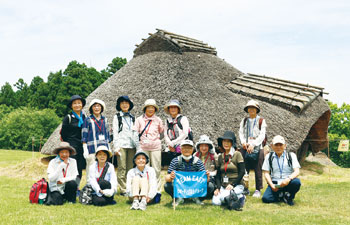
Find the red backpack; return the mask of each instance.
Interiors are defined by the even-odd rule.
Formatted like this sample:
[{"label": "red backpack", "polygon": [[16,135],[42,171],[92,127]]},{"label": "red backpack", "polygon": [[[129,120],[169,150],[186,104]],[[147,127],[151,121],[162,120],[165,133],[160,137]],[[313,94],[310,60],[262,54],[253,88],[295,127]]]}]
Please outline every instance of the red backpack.
[{"label": "red backpack", "polygon": [[[48,191],[48,184],[44,177],[42,179],[33,184],[30,191],[29,197],[30,203],[34,203],[35,204],[39,203],[42,204],[46,202]],[[39,198],[40,195],[40,200]]]}]

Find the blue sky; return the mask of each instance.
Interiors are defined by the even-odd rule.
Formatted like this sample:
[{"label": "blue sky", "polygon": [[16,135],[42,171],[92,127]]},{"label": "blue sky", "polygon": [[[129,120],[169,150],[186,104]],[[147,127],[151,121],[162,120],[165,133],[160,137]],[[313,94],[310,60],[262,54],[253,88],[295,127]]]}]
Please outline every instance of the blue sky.
[{"label": "blue sky", "polygon": [[135,44],[139,43],[157,28],[159,28],[201,40],[216,48],[219,56],[241,71],[278,77],[284,79],[321,86],[329,93],[326,98],[339,104],[345,102],[350,104],[350,96],[348,64],[350,63],[350,1],[331,0],[310,0],[306,1],[294,0],[255,0],[187,1],[183,0],[173,1],[164,0],[132,1],[109,1],[105,0],[95,1],[88,0],[82,1],[70,0],[48,1],[44,0],[30,1],[20,1],[0,0],[0,49],[1,75],[0,86],[7,82],[13,84],[21,77],[29,84],[32,78],[38,75],[46,80],[50,72],[55,72],[66,67],[70,61],[75,60],[101,70],[116,56],[124,57],[131,61]]}]

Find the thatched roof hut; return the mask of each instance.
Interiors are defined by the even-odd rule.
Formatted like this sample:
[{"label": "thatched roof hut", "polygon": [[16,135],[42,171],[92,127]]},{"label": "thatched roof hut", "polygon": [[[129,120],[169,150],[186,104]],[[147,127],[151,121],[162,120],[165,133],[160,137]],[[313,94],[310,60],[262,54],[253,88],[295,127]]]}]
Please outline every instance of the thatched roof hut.
[{"label": "thatched roof hut", "polygon": [[[322,96],[323,92],[322,88],[297,83],[274,78],[243,73],[218,57],[215,49],[200,41],[161,30],[157,30],[141,43],[134,51],[134,58],[87,97],[88,104],[93,98],[102,99],[106,104],[107,108],[104,113],[111,124],[115,111],[116,98],[121,95],[129,95],[135,104],[133,112],[138,116],[142,113],[141,108],[145,100],[149,98],[155,98],[159,106],[163,106],[171,99],[175,98],[180,100],[183,105],[184,114],[189,117],[191,127],[196,141],[201,134],[208,134],[214,141],[227,130],[232,130],[237,134],[240,122],[245,115],[243,109],[248,100],[252,98],[259,101],[262,109],[260,114],[266,119],[268,126],[268,137],[270,141],[274,135],[280,134],[286,137],[290,150],[298,152],[299,158],[303,158],[308,149],[315,153],[328,147],[327,132],[330,115],[330,109]],[[59,128],[57,128],[43,147],[42,153],[50,154],[59,141]],[[165,120],[166,116],[162,110],[158,115]]]}]

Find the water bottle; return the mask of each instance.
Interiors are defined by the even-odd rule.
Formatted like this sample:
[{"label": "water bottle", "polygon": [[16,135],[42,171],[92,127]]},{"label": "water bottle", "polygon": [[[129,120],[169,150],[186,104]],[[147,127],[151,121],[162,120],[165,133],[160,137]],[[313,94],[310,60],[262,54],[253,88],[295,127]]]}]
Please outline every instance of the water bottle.
[{"label": "water bottle", "polygon": [[249,189],[249,173],[248,175],[247,171],[245,171],[245,175],[243,176],[243,180],[245,188],[248,189]]},{"label": "water bottle", "polygon": [[48,193],[40,193],[39,195],[38,204],[43,204],[46,198],[47,194]]}]

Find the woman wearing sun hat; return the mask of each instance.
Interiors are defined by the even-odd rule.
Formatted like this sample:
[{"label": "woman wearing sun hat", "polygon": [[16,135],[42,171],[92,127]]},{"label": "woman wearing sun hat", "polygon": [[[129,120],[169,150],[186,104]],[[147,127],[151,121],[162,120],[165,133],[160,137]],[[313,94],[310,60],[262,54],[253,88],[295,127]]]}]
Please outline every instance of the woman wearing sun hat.
[{"label": "woman wearing sun hat", "polygon": [[114,152],[118,157],[118,183],[120,187],[120,194],[125,196],[126,192],[126,179],[127,173],[133,166],[133,158],[136,152],[139,148],[140,150],[138,133],[132,128],[135,124],[135,118],[130,112],[133,108],[134,104],[133,103],[128,96],[121,96],[117,98],[116,106],[116,110],[118,111],[113,120],[113,140]]},{"label": "woman wearing sun hat", "polygon": [[175,156],[181,155],[181,151],[180,144],[183,140],[188,139],[190,129],[189,125],[189,121],[187,117],[182,115],[182,109],[178,100],[174,99],[169,101],[164,107],[164,112],[170,116],[166,119],[164,133],[164,137],[167,147],[169,150],[169,163]]},{"label": "woman wearing sun hat", "polygon": [[147,165],[149,161],[149,157],[146,153],[142,151],[138,151],[133,158],[134,168],[130,169],[127,174],[127,193],[132,203],[131,209],[137,210],[138,209],[142,210],[146,210],[147,204],[152,201],[152,199],[156,196],[157,192],[157,180],[155,170]]},{"label": "woman wearing sun hat", "polygon": [[113,164],[108,162],[108,159],[112,156],[112,152],[104,145],[100,145],[97,149],[95,153],[96,161],[90,166],[89,171],[88,183],[89,183],[94,191],[92,195],[92,204],[98,206],[102,206],[117,203],[113,199],[114,195],[117,191],[117,179]]},{"label": "woman wearing sun hat", "polygon": [[136,119],[135,124],[135,130],[139,133],[140,139],[140,147],[149,157],[150,162],[150,166],[154,168],[156,173],[157,179],[157,191],[160,197],[161,189],[161,182],[160,178],[161,166],[161,144],[160,135],[163,133],[164,129],[162,121],[156,114],[159,110],[159,108],[154,99],[147,99],[143,106],[143,110],[144,114]]},{"label": "woman wearing sun hat", "polygon": [[88,178],[89,170],[90,166],[94,163],[95,159],[95,153],[98,147],[102,145],[107,147],[109,150],[110,136],[107,118],[102,115],[102,112],[106,109],[105,104],[102,100],[97,99],[93,99],[89,105],[89,111],[91,115],[85,119],[82,131],[82,140],[84,151],[83,155],[86,160],[87,176]]},{"label": "woman wearing sun hat", "polygon": [[61,137],[63,142],[68,142],[75,149],[77,153],[71,157],[77,161],[78,172],[79,174],[77,178],[78,190],[79,188],[80,182],[82,175],[82,171],[86,166],[86,162],[83,156],[83,148],[81,140],[82,128],[84,121],[86,117],[82,110],[86,103],[85,99],[84,99],[78,95],[73,95],[70,99],[67,105],[72,111],[65,116],[62,122]]},{"label": "woman wearing sun hat", "polygon": [[56,158],[52,159],[49,164],[47,171],[49,181],[49,185],[50,195],[48,204],[53,205],[62,205],[65,199],[66,200],[71,203],[76,203],[76,197],[77,185],[76,178],[78,174],[77,165],[76,160],[69,157],[76,154],[75,149],[67,142],[61,142],[58,147],[54,149],[53,154],[57,155]]}]

